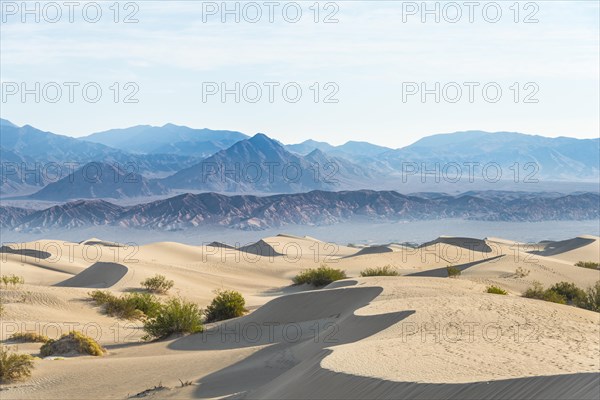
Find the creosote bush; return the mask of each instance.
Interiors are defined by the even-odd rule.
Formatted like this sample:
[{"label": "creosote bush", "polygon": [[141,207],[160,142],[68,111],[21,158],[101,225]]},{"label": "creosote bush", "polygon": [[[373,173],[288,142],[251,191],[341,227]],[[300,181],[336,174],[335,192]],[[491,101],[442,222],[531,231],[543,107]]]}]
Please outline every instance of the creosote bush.
[{"label": "creosote bush", "polygon": [[160,309],[161,305],[160,301],[154,295],[147,293],[133,293],[124,295],[119,297],[114,295],[107,291],[96,290],[88,294],[97,306],[104,306],[104,310],[108,315],[126,319],[143,319],[147,317],[153,317],[157,315]]},{"label": "creosote bush", "polygon": [[17,276],[13,274],[14,275],[1,275],[0,279],[5,288],[7,288],[10,286],[14,288],[18,285],[23,285],[25,282],[23,277]]},{"label": "creosote bush", "polygon": [[47,336],[39,334],[35,332],[18,332],[13,334],[8,338],[12,341],[26,343],[45,343],[50,340]]},{"label": "creosote bush", "polygon": [[488,287],[486,291],[487,293],[503,295],[507,295],[508,294],[507,291],[499,287],[492,285]]},{"label": "creosote bush", "polygon": [[301,272],[292,279],[295,285],[304,284],[311,284],[318,288],[329,284],[335,281],[347,278],[345,272],[341,270],[328,267],[324,264],[319,267],[320,268],[306,270]]},{"label": "creosote bush", "polygon": [[524,297],[542,300],[562,304],[568,304],[596,312],[600,312],[600,281],[598,281],[592,286],[585,291],[573,284],[568,282],[560,282],[545,290],[539,282],[534,282],[532,287],[528,288],[523,295]]},{"label": "creosote bush", "polygon": [[447,269],[448,277],[453,278],[455,278],[461,275],[461,270],[456,267],[452,266],[447,266],[446,269]]},{"label": "creosote bush", "polygon": [[50,340],[40,348],[40,354],[44,357],[58,355],[63,355],[75,353],[96,356],[102,356],[106,351],[103,347],[98,344],[95,340],[85,335],[78,331],[72,331],[67,334],[63,334],[58,340]]},{"label": "creosote bush", "polygon": [[382,267],[366,268],[365,270],[361,271],[360,275],[361,277],[382,276],[398,276],[399,274],[397,270],[393,267],[390,265],[386,265]]},{"label": "creosote bush", "polygon": [[155,293],[164,294],[168,292],[174,285],[174,281],[168,279],[163,275],[156,274],[154,277],[148,278],[140,283],[147,290]]},{"label": "creosote bush", "polygon": [[575,263],[575,266],[584,268],[593,269],[600,269],[600,263],[591,261],[577,261],[579,262]]},{"label": "creosote bush", "polygon": [[523,278],[529,275],[531,271],[522,267],[517,267],[515,272],[515,276],[519,278]]},{"label": "creosote bush", "polygon": [[0,383],[10,382],[28,377],[31,375],[31,370],[33,367],[34,358],[28,354],[21,354],[10,352],[6,347],[2,346],[0,348]]},{"label": "creosote bush", "polygon": [[160,309],[156,316],[145,321],[144,328],[146,334],[143,339],[147,340],[165,338],[172,334],[177,334],[198,333],[204,330],[202,322],[202,310],[195,304],[178,298],[174,298],[166,302]]},{"label": "creosote bush", "polygon": [[247,311],[245,307],[245,300],[239,292],[231,290],[219,290],[216,297],[212,301],[211,303],[204,312],[206,317],[206,322],[214,322],[239,317],[243,315]]}]

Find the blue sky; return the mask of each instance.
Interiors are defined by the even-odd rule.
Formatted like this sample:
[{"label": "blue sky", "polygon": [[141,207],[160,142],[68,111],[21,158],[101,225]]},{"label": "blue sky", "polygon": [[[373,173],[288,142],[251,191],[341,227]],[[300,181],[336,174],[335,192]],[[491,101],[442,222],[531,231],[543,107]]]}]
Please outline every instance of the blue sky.
[{"label": "blue sky", "polygon": [[[420,9],[413,15],[409,2],[347,1],[319,2],[318,22],[314,23],[314,1],[300,2],[303,16],[294,24],[284,19],[281,9],[290,2],[279,2],[270,24],[265,2],[256,2],[264,15],[256,24],[250,7],[237,24],[230,15],[223,24],[221,11],[209,8],[222,2],[137,1],[120,3],[119,23],[114,23],[113,1],[101,2],[102,16],[96,24],[85,21],[81,9],[75,9],[73,23],[68,22],[67,8],[61,6],[62,16],[55,24],[44,20],[42,13],[37,24],[29,14],[25,23],[21,21],[22,9],[15,12],[2,1],[1,50],[1,78],[4,92],[9,85],[25,83],[28,88],[53,82],[97,83],[104,92],[97,103],[86,102],[77,88],[73,103],[67,100],[65,85],[62,99],[54,104],[43,99],[37,104],[31,94],[23,102],[18,93],[2,99],[2,117],[20,125],[26,124],[75,137],[103,130],[142,124],[160,125],[170,122],[191,127],[238,130],[248,134],[262,132],[289,144],[311,138],[337,144],[352,140],[364,140],[393,147],[401,147],[430,134],[463,130],[514,131],[550,136],[599,137],[599,10],[597,1],[544,1],[519,3],[519,22],[515,23],[514,1],[499,2],[502,14],[497,23],[486,22],[482,9],[488,2],[480,2],[470,23],[464,2],[456,2],[464,15],[455,23],[448,22],[457,16],[450,7],[443,13],[440,2],[440,23],[431,15],[422,23]],[[262,88],[263,98],[254,104],[243,99],[237,104],[230,94],[223,103],[218,95],[202,97],[208,81],[229,87],[255,82]],[[431,94],[422,102],[419,94],[402,99],[410,81],[431,88],[457,82],[463,95],[455,104],[443,99],[437,104]],[[480,88],[490,83],[501,88],[503,94],[495,104],[484,99]],[[290,83],[303,89],[297,103],[286,102],[280,88]],[[138,103],[123,103],[125,83],[133,82],[140,89],[134,96]],[[473,102],[469,102],[466,82],[476,82]],[[337,103],[323,103],[323,96],[336,90]],[[271,104],[265,82],[277,82]],[[136,23],[122,23],[123,16],[135,11]],[[116,104],[110,87],[117,81],[120,99]],[[323,23],[324,17],[331,12],[338,23]],[[319,82],[319,102],[314,103],[315,82]],[[538,23],[524,23],[522,19],[531,14]],[[293,20],[295,8],[288,5],[288,19]],[[486,17],[493,21],[495,8],[489,8]],[[537,103],[522,102],[528,93]],[[47,8],[47,19],[54,18],[53,9]],[[519,88],[519,101],[514,103],[515,88]],[[447,98],[456,97],[450,84]]]}]

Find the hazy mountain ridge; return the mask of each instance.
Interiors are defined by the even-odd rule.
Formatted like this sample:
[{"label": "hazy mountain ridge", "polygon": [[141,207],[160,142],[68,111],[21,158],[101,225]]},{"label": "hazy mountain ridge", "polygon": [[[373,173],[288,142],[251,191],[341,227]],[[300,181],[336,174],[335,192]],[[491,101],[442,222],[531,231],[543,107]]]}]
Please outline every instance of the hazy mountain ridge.
[{"label": "hazy mountain ridge", "polygon": [[207,157],[240,141],[249,138],[245,134],[236,131],[203,129],[195,129],[168,123],[160,127],[147,125],[142,125],[121,129],[115,129],[96,133],[80,138],[86,141],[98,143],[132,153],[192,155],[196,157]]},{"label": "hazy mountain ridge", "polygon": [[[285,145],[261,133],[250,138],[241,132],[196,129],[170,124],[159,127],[145,125],[96,133],[83,138],[73,138],[39,130],[28,125],[20,127],[1,119],[0,155],[2,159],[2,179],[0,183],[0,194],[31,194],[52,183],[42,194],[56,201],[65,201],[75,198],[134,198],[189,190],[226,193],[298,193],[316,190],[396,189],[402,184],[417,184],[423,180],[423,171],[437,171],[437,178],[446,183],[455,177],[459,167],[460,182],[450,184],[460,190],[466,189],[461,183],[470,181],[470,173],[478,182],[489,182],[488,177],[495,178],[499,169],[501,181],[519,183],[536,181],[595,182],[600,178],[600,139],[551,138],[510,132],[494,133],[471,131],[432,135],[403,148],[395,150],[365,142],[349,142],[340,146],[309,140],[296,145]],[[58,190],[58,181],[90,162],[111,164],[150,180],[138,186],[121,184],[107,186],[105,181],[91,187],[85,182],[71,180],[71,184],[82,187]],[[102,142],[129,149],[131,153],[89,140]],[[486,176],[482,173],[486,165],[493,165]],[[477,163],[472,172],[467,165]],[[428,183],[436,178],[428,176]]]},{"label": "hazy mountain ridge", "polygon": [[108,163],[118,165],[123,169],[132,168],[138,173],[148,176],[161,176],[172,173],[197,162],[198,158],[169,154],[153,154],[145,155],[131,154],[100,144],[88,142],[75,138],[42,131],[28,125],[17,127],[3,119],[0,138],[0,155],[3,165],[0,186],[0,193],[4,194],[17,192],[27,188],[40,188],[52,182],[62,179],[78,168],[92,161]]},{"label": "hazy mountain ridge", "polygon": [[29,196],[30,199],[63,201],[68,200],[82,199],[105,198],[116,199],[166,194],[170,191],[156,180],[149,180],[134,171],[121,168],[119,165],[113,165],[105,163],[93,162],[87,164],[60,180],[49,184],[39,191]]},{"label": "hazy mountain ridge", "polygon": [[600,218],[600,193],[585,193],[556,196],[533,196],[526,192],[496,199],[484,192],[453,196],[445,194],[424,196],[404,195],[394,191],[379,191],[361,190],[336,192],[322,191],[312,191],[307,193],[287,194],[260,197],[247,195],[227,196],[215,193],[185,194],[166,199],[128,207],[123,207],[101,200],[82,200],[51,207],[44,210],[35,211],[9,207],[0,207],[0,216],[5,226],[21,231],[70,228],[83,226],[114,225],[142,229],[175,230],[199,226],[217,225],[231,228],[253,230],[278,227],[290,224],[327,225],[358,219],[376,221],[428,220],[451,218],[497,221],[587,220]]}]

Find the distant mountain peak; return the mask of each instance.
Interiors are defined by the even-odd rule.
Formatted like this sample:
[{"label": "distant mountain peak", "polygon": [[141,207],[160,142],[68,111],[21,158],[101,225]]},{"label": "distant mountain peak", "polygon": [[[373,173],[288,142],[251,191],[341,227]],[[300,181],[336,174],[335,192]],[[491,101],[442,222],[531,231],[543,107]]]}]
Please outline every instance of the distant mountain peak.
[{"label": "distant mountain peak", "polygon": [[18,128],[19,127],[8,120],[0,118],[0,126],[6,126],[16,128]]}]

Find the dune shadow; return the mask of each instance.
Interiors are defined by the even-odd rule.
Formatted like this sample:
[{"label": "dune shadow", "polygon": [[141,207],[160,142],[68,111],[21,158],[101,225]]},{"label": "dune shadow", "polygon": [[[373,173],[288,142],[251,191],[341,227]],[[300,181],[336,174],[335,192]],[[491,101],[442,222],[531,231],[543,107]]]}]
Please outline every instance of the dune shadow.
[{"label": "dune shadow", "polygon": [[39,259],[47,259],[51,257],[51,253],[43,251],[31,249],[13,249],[8,246],[0,246],[0,254],[4,253],[5,254],[11,254],[20,255],[23,257],[29,257]]},{"label": "dune shadow", "polygon": [[53,286],[60,287],[69,287],[92,288],[108,288],[119,282],[128,272],[128,268],[121,264],[108,262],[97,262],[95,263],[78,274],[64,281],[58,283]]},{"label": "dune shadow", "polygon": [[[259,399],[295,399],[298,393],[302,393],[302,398],[309,399],[391,399],[433,400],[452,399],[469,400],[492,399],[554,400],[563,399],[598,399],[600,394],[600,373],[585,373],[530,377],[456,384],[446,383],[399,382],[360,376],[337,372],[318,367],[318,373],[309,367],[300,371],[294,377],[282,376],[270,385],[252,392],[242,393],[228,398]],[[319,365],[321,360],[331,353],[331,350],[325,350],[311,361],[312,365]],[[297,371],[289,371],[290,375]],[[278,383],[285,380],[285,384]]]},{"label": "dune shadow", "polygon": [[[442,268],[439,268],[423,271],[412,273],[404,276],[411,277],[427,277],[446,278],[449,276],[446,267]],[[498,259],[506,255],[500,255],[482,260],[453,266],[461,271],[461,272],[471,267],[494,260]]]},{"label": "dune shadow", "polygon": [[195,393],[196,397],[206,398],[219,397],[257,388],[271,381],[308,358],[320,353],[324,348],[355,342],[375,334],[395,324],[413,314],[413,310],[376,315],[358,316],[353,313],[368,304],[384,290],[379,287],[352,287],[354,288],[329,289],[288,295],[274,299],[247,316],[210,327],[207,331],[202,334],[188,336],[169,344],[170,349],[184,351],[208,351],[234,349],[262,346],[263,347],[242,360],[201,378],[198,382],[199,386]]},{"label": "dune shadow", "polygon": [[382,246],[370,246],[363,248],[357,252],[353,254],[343,257],[341,258],[350,258],[365,255],[379,254],[388,253],[394,252],[394,250],[388,246],[384,245]]},{"label": "dune shadow", "polygon": [[423,244],[418,247],[421,248],[434,245],[444,245],[444,244],[453,246],[472,251],[475,251],[483,253],[491,253],[493,250],[484,240],[480,239],[469,238],[459,237],[441,237],[431,241]]},{"label": "dune shadow", "polygon": [[283,255],[275,250],[272,246],[263,240],[260,240],[255,243],[238,248],[239,251],[258,256],[265,257],[274,257]]},{"label": "dune shadow", "polygon": [[[528,253],[536,255],[545,256],[551,256],[574,250],[588,245],[595,242],[595,239],[584,238],[580,237],[575,238],[556,242],[550,242],[545,246],[543,250],[536,250],[528,251]],[[541,244],[545,242],[540,242]]]}]

